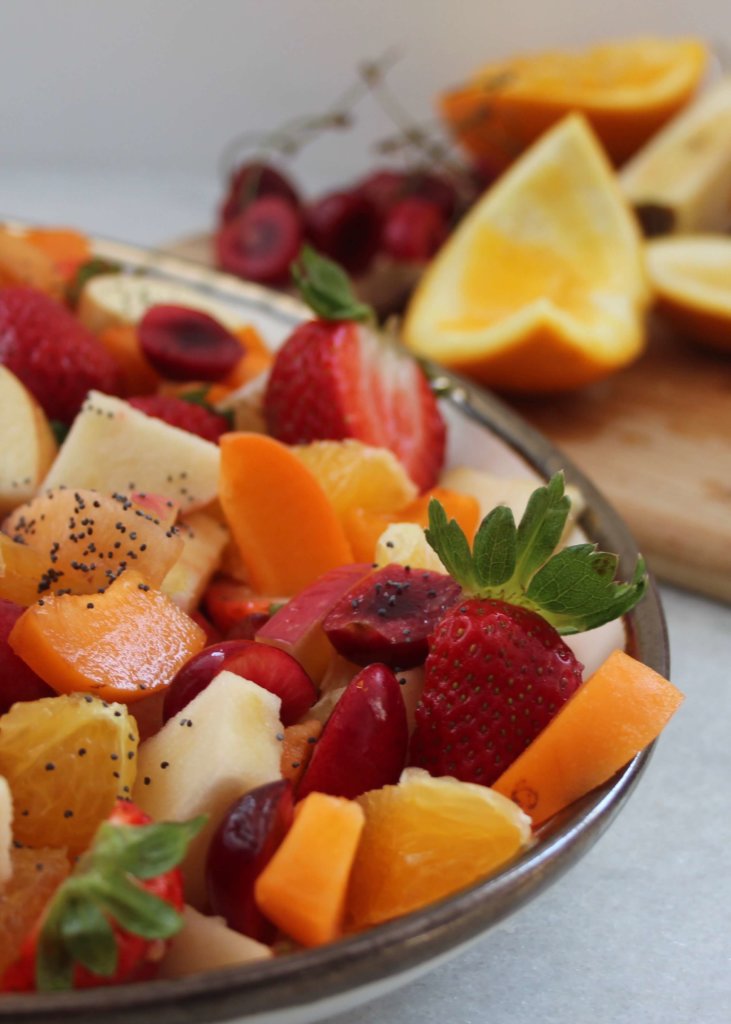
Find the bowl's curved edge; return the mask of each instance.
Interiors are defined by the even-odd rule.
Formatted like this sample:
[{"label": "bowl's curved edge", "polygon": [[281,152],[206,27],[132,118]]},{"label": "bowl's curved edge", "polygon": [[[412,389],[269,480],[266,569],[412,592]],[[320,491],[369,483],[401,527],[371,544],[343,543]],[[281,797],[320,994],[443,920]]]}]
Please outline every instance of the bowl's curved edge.
[{"label": "bowl's curved edge", "polygon": [[[146,982],[118,988],[26,996],[5,995],[0,1002],[0,1020],[20,1024],[59,1024],[64,1021],[89,1024],[103,1015],[108,1024],[127,1024],[152,1012],[163,1024],[187,1024],[195,1020],[213,1021],[268,1014],[293,1007],[316,1006],[346,991],[358,1002],[358,994],[385,978],[412,972],[415,968],[457,950],[528,901],[567,870],[594,844],[629,797],[652,755],[652,744],[602,787],[583,798],[541,830],[541,846],[525,853],[498,875],[424,909],[328,947],[171,981]],[[426,363],[435,388],[449,403],[499,436],[545,477],[560,469],[583,492],[589,508],[581,522],[591,539],[620,555],[620,573],[628,575],[632,570],[637,548],[624,522],[580,470],[547,440],[498,399],[465,380]],[[283,322],[296,323],[305,308],[297,301],[213,272],[192,262],[120,243],[100,242],[106,253],[140,267],[181,277],[206,289],[277,312]],[[667,631],[654,580],[641,604],[628,617],[629,649],[662,675],[669,674]]]}]

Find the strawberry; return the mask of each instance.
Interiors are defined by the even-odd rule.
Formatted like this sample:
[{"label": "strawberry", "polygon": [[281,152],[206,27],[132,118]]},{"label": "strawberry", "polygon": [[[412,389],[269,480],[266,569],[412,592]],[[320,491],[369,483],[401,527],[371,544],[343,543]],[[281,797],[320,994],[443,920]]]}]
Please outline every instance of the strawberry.
[{"label": "strawberry", "polygon": [[297,327],[275,357],[264,398],[264,413],[270,435],[288,444],[306,443],[314,440],[354,438],[371,445],[389,448],[395,453],[419,488],[424,491],[436,483],[445,456],[446,428],[435,397],[419,364],[364,322],[372,317],[371,310],[353,298],[346,275],[340,268],[305,247],[300,264],[292,268],[304,296],[320,317]]},{"label": "strawberry", "polygon": [[202,828],[203,818],[183,823],[155,823],[130,801],[119,799],[108,819],[100,826],[88,851],[81,857],[72,874],[58,887],[36,926],[22,944],[19,956],[6,970],[0,981],[0,991],[42,991],[110,985],[152,977],[166,941],[182,926],[183,893],[182,876],[177,864],[182,860],[189,840]]},{"label": "strawberry", "polygon": [[207,406],[171,395],[153,394],[126,399],[129,403],[147,415],[160,419],[172,426],[188,431],[216,444],[221,435],[229,430],[230,426],[226,418],[216,413]]},{"label": "strawberry", "polygon": [[118,394],[119,370],[113,358],[93,334],[86,329],[65,307],[48,296],[30,287],[10,287],[0,290],[0,362],[16,375],[32,393],[50,418],[69,424],[80,408],[89,390],[93,389],[111,394]]},{"label": "strawberry", "polygon": [[517,529],[510,509],[500,505],[484,519],[476,535],[472,552],[456,521],[448,522],[438,501],[430,504],[427,539],[451,574],[460,581],[466,596],[441,619],[429,641],[423,692],[416,709],[409,762],[436,775],[450,775],[465,781],[491,785],[547,724],[581,685],[583,667],[560,636],[592,628],[628,612],[640,599],[648,583],[643,561],[639,558],[631,583],[614,582],[618,557],[598,550],[591,544],[578,544],[551,555],[562,534],[569,510],[562,474],[556,474],[548,484],[535,490]]}]

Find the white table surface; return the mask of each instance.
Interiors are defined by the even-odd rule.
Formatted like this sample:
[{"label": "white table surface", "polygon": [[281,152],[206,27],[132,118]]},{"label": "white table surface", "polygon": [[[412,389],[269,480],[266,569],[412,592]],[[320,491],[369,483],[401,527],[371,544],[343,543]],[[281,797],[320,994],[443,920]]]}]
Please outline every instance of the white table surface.
[{"label": "white table surface", "polygon": [[[643,780],[620,816],[589,854],[552,888],[492,931],[464,954],[394,994],[333,1019],[336,1024],[540,1024],[730,1024],[731,1015],[731,608],[672,587],[661,587],[670,632],[673,680],[688,697],[662,738]],[[0,169],[0,216],[75,225],[92,232],[143,245],[154,245],[208,227],[218,198],[218,182],[194,177],[80,172],[53,175],[41,168]]]}]

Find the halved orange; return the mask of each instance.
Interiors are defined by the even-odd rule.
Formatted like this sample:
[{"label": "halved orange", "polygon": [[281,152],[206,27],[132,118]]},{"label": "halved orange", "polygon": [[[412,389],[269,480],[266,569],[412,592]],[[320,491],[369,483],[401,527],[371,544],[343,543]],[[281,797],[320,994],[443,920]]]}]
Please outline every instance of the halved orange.
[{"label": "halved orange", "polygon": [[496,171],[505,167],[541,134],[570,111],[585,113],[614,162],[621,163],[640,148],[651,136],[690,100],[700,83],[709,56],[704,42],[693,38],[638,38],[606,43],[581,52],[553,51],[519,55],[484,67],[465,84],[439,97],[440,111],[456,138],[474,155]]},{"label": "halved orange", "polygon": [[674,237],[655,241],[647,245],[648,270],[656,293],[658,311],[688,339],[727,352],[731,352],[731,236],[696,235]]},{"label": "halved orange", "polygon": [[416,353],[473,376],[495,389],[516,392],[553,392],[579,387],[606,376],[634,360],[645,346],[644,313],[649,297],[640,231],[596,136],[581,115],[570,115],[545,135],[509,169],[467,215],[427,269],[408,306],[403,329],[405,343]]}]

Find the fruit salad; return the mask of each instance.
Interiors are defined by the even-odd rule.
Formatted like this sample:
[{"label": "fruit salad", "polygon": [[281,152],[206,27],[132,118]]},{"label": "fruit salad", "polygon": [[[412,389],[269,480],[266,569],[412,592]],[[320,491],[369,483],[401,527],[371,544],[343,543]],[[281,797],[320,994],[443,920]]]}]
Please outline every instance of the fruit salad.
[{"label": "fruit salad", "polygon": [[587,671],[570,636],[620,619],[642,599],[648,580],[641,558],[627,581],[616,579],[617,557],[575,536],[580,499],[558,473],[543,484],[446,464],[447,425],[422,367],[378,328],[338,267],[304,248],[293,272],[313,311],[274,352],[257,331],[198,291],[102,261],[76,231],[4,231],[0,235],[0,512],[0,990],[16,992],[78,988],[181,975],[315,947],[425,907],[497,872],[537,840],[536,830],[559,811],[607,780],[658,735],[683,698],[671,684],[625,651],[620,628],[612,649]]}]

